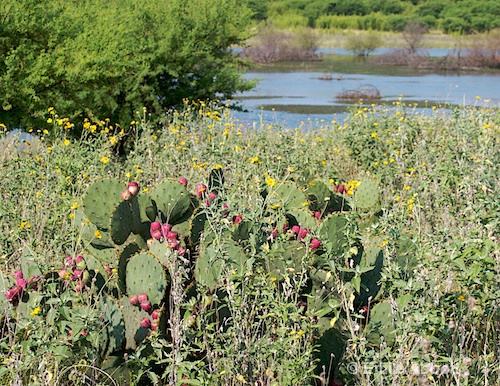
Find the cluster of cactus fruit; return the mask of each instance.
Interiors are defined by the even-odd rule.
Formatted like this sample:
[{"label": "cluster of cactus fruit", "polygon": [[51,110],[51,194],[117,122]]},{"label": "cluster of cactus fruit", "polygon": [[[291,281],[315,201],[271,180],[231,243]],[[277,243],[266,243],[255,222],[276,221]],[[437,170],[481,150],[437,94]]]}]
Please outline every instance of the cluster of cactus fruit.
[{"label": "cluster of cactus fruit", "polygon": [[[103,355],[116,354],[123,350],[136,348],[151,332],[168,335],[168,317],[162,310],[168,309],[170,281],[170,257],[181,257],[192,262],[192,280],[199,293],[214,293],[230,275],[234,281],[253,270],[252,264],[260,264],[274,281],[301,270],[307,270],[311,284],[307,294],[307,310],[318,322],[318,326],[329,326],[320,332],[324,333],[330,328],[329,319],[340,312],[340,303],[334,299],[333,280],[329,272],[333,266],[342,268],[344,280],[352,280],[358,294],[356,301],[359,308],[365,306],[379,294],[381,273],[383,266],[383,253],[374,240],[373,245],[362,245],[359,240],[352,240],[352,227],[359,226],[346,213],[355,207],[360,228],[376,220],[379,209],[379,194],[377,184],[369,179],[363,180],[352,195],[347,195],[344,186],[337,186],[332,190],[322,181],[311,181],[304,189],[289,181],[264,187],[261,192],[263,209],[257,218],[248,218],[244,215],[231,212],[224,200],[224,177],[221,169],[213,169],[209,176],[208,185],[200,184],[190,194],[187,179],[165,179],[146,193],[142,192],[138,183],[132,181],[126,185],[114,178],[101,179],[89,186],[75,215],[75,222],[80,232],[86,250],[75,258],[67,257],[58,275],[65,285],[73,283],[75,291],[87,291],[91,283],[104,295],[100,309],[102,318],[107,327],[108,339]],[[17,286],[7,292],[9,300],[17,299],[29,284],[16,273]],[[373,311],[371,324],[376,325],[388,325],[391,317],[388,313]],[[225,229],[215,230],[210,224],[214,215],[227,219]],[[262,252],[263,259],[249,259],[249,249]]]}]

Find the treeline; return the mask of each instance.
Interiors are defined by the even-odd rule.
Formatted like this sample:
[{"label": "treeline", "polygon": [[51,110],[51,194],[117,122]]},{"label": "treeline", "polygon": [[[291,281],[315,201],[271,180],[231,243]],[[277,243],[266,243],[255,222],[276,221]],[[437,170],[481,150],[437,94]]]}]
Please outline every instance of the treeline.
[{"label": "treeline", "polygon": [[282,28],[310,27],[329,30],[336,29],[350,29],[396,31],[402,31],[409,22],[417,22],[430,28],[440,29],[446,33],[457,33],[466,34],[488,31],[500,27],[500,2],[496,0],[331,0],[248,0],[249,4],[253,11],[255,20],[267,20],[277,27]]},{"label": "treeline", "polygon": [[107,119],[127,126],[144,107],[150,112],[159,116],[166,110],[182,103],[183,98],[197,99],[228,98],[235,92],[250,88],[251,84],[243,79],[240,72],[241,62],[229,47],[243,43],[248,37],[247,31],[251,25],[250,11],[237,0],[158,0],[154,1],[138,0],[88,0],[75,2],[63,0],[1,0],[0,5],[0,122],[11,128],[37,128],[46,120],[47,108],[55,106],[61,115],[82,121],[84,117]]}]

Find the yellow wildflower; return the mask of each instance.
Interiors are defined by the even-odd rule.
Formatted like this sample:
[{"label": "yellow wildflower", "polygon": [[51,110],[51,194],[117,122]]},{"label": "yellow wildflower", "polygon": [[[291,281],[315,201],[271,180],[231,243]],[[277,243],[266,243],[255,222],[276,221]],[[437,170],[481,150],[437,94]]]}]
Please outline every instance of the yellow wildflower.
[{"label": "yellow wildflower", "polygon": [[70,144],[70,140],[66,139],[64,141],[64,145],[67,146],[71,145]]},{"label": "yellow wildflower", "polygon": [[272,187],[273,186],[277,183],[276,182],[273,178],[269,177],[268,176],[265,180],[265,181],[267,185]]},{"label": "yellow wildflower", "polygon": [[40,313],[41,309],[40,307],[36,307],[30,314],[31,317],[38,315]]},{"label": "yellow wildflower", "polygon": [[51,124],[53,121],[53,119],[49,117],[47,120],[47,123]]},{"label": "yellow wildflower", "polygon": [[96,229],[94,233],[94,236],[99,239],[103,238],[102,237],[102,235],[100,231]]},{"label": "yellow wildflower", "polygon": [[257,156],[250,158],[250,163],[252,164],[259,163],[259,157]]},{"label": "yellow wildflower", "polygon": [[109,162],[109,158],[106,156],[102,156],[100,160],[101,160],[101,162],[105,164]]}]

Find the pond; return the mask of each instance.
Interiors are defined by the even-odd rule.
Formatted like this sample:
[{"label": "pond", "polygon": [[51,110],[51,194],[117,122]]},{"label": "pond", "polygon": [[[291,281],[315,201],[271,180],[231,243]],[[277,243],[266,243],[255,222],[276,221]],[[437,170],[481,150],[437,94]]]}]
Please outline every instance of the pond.
[{"label": "pond", "polygon": [[256,88],[233,97],[246,112],[235,112],[235,117],[246,126],[261,122],[279,124],[292,128],[319,122],[342,121],[356,102],[337,99],[339,93],[364,87],[370,87],[379,91],[381,99],[373,101],[366,101],[365,105],[382,103],[390,105],[401,98],[405,103],[418,103],[418,108],[429,109],[434,105],[475,105],[487,103],[491,106],[500,106],[500,73],[472,74],[446,73],[440,74],[427,73],[423,74],[402,75],[320,72],[271,72],[250,72],[245,74],[245,78],[259,81]]}]

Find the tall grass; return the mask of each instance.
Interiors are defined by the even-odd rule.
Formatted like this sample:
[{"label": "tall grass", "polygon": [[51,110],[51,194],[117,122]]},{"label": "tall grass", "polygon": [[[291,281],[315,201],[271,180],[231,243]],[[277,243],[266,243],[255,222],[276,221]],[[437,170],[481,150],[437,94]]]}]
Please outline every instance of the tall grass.
[{"label": "tall grass", "polygon": [[[227,108],[210,103],[190,103],[159,126],[151,124],[146,113],[130,124],[141,134],[134,139],[132,150],[123,158],[113,152],[117,138],[105,120],[76,140],[54,123],[48,124],[32,147],[22,151],[2,141],[5,151],[0,164],[1,195],[0,206],[0,252],[3,276],[18,270],[23,250],[28,246],[44,266],[58,268],[66,254],[75,255],[81,248],[73,214],[87,185],[103,175],[138,181],[144,190],[165,178],[185,176],[189,181],[206,181],[209,170],[218,164],[224,168],[227,195],[238,211],[252,217],[267,177],[276,181],[293,180],[299,185],[316,178],[331,186],[369,175],[378,182],[381,192],[381,216],[378,224],[366,229],[363,237],[381,237],[388,263],[383,272],[381,297],[393,306],[391,341],[381,339],[377,345],[367,336],[365,316],[354,311],[350,298],[343,298],[345,351],[332,367],[313,372],[318,341],[314,340],[314,325],[306,321],[295,306],[301,286],[300,275],[278,296],[270,283],[252,281],[230,289],[226,305],[232,312],[235,328],[224,332],[217,328],[208,310],[203,316],[204,334],[196,341],[205,358],[195,363],[183,339],[188,337],[189,330],[178,329],[177,361],[163,377],[163,381],[184,382],[176,374],[192,374],[193,384],[249,384],[288,385],[341,382],[352,385],[499,385],[500,276],[499,225],[499,111],[478,98],[477,106],[423,115],[412,107],[399,102],[390,109],[376,107],[356,109],[343,125],[335,122],[309,131],[287,130],[277,125],[257,123],[255,130],[243,127],[232,119]],[[6,383],[49,384],[80,364],[85,346],[71,346],[71,354],[61,362],[43,355],[54,342],[46,315],[31,315],[13,328],[6,316],[0,340],[2,367],[0,377]],[[156,379],[143,376],[159,358],[140,351],[128,358],[137,371],[130,383],[153,384]],[[278,341],[273,331],[288,331]],[[291,336],[291,324],[296,334],[300,330],[304,337]],[[336,281],[338,292],[343,293],[343,283]],[[99,366],[89,360],[87,366]]]}]

